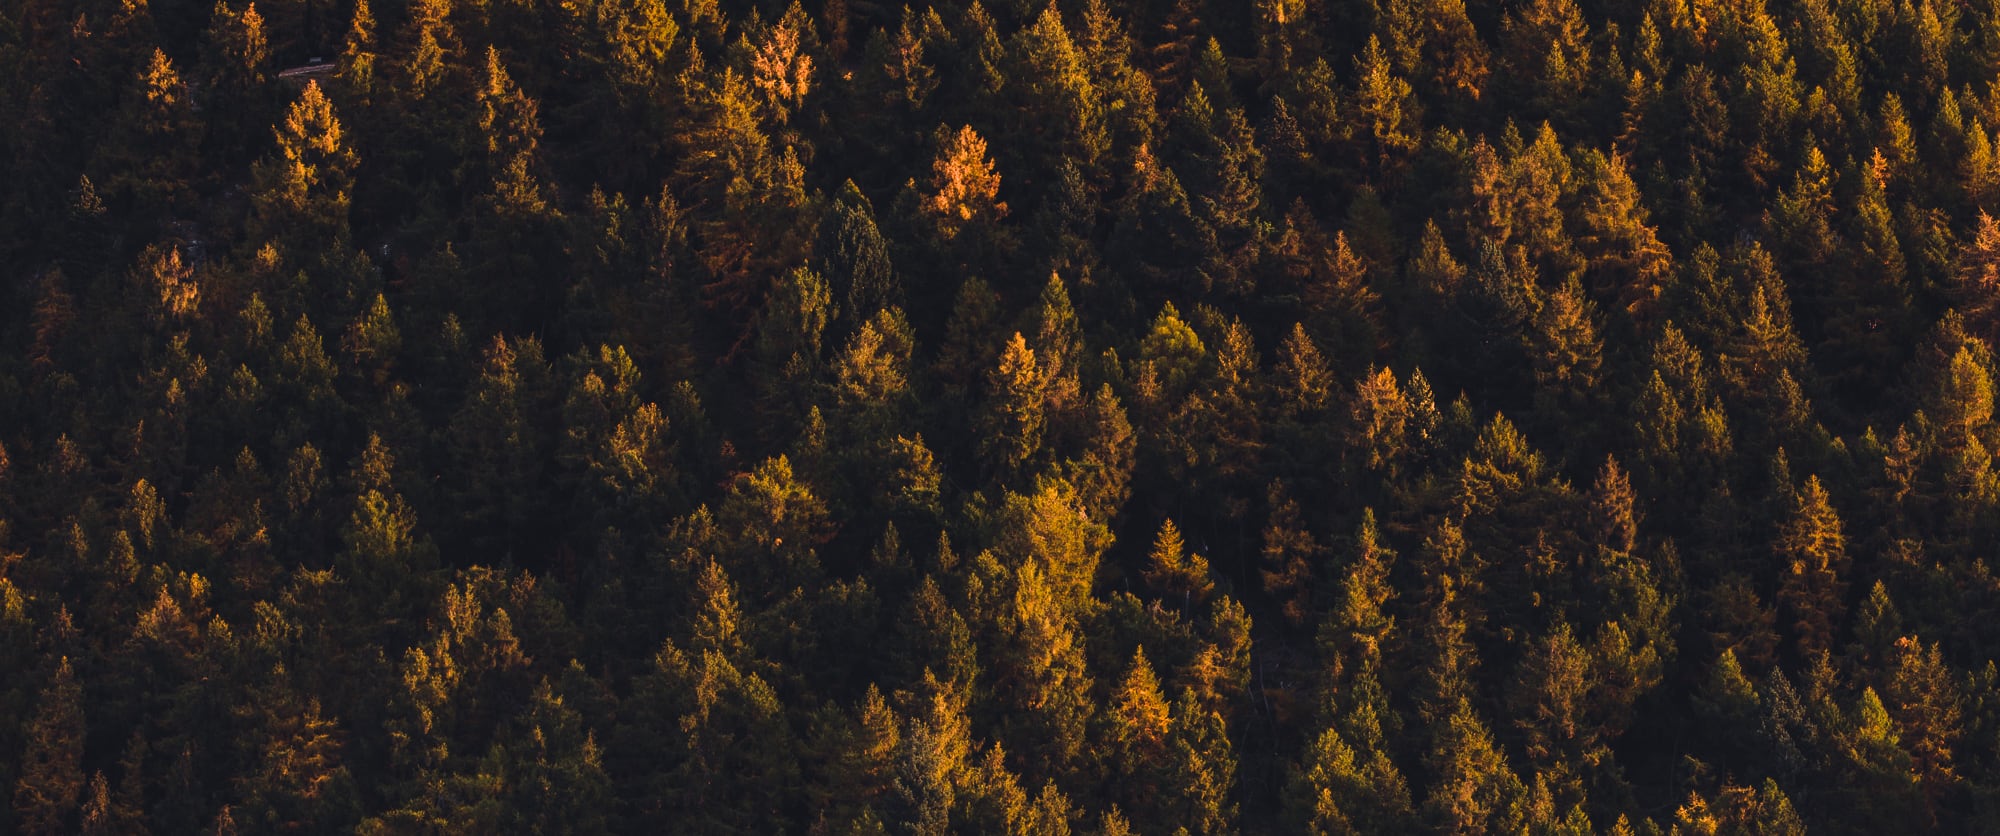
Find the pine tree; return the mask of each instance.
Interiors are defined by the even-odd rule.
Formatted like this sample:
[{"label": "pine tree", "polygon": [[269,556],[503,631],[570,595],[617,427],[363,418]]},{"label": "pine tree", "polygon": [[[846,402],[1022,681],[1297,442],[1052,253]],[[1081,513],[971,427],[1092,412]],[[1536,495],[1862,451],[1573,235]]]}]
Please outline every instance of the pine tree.
[{"label": "pine tree", "polygon": [[1354,250],[1345,231],[1328,236],[1301,200],[1287,213],[1285,227],[1274,243],[1276,260],[1288,285],[1295,288],[1308,315],[1304,323],[1339,364],[1371,359],[1379,355],[1386,341],[1382,319],[1382,300],[1369,281],[1374,267]]},{"label": "pine tree", "polygon": [[1491,732],[1463,698],[1448,716],[1440,719],[1428,758],[1437,778],[1423,804],[1423,813],[1431,826],[1448,833],[1474,833],[1513,829],[1521,819],[1525,790],[1494,741]]},{"label": "pine tree", "polygon": [[1348,445],[1357,468],[1369,473],[1392,476],[1397,472],[1396,463],[1404,454],[1410,412],[1409,405],[1392,371],[1386,368],[1373,369],[1356,383],[1356,392],[1351,404],[1350,425],[1352,435]]},{"label": "pine tree", "polygon": [[539,832],[592,833],[606,829],[610,785],[595,734],[584,726],[585,717],[544,679],[534,688],[521,715],[508,722],[481,765],[482,774],[496,774],[507,789],[508,826]]},{"label": "pine tree", "polygon": [[367,0],[356,0],[337,61],[338,75],[344,88],[365,106],[371,99],[376,86],[375,72],[378,55],[375,37],[375,20]]},{"label": "pine tree", "polygon": [[510,340],[496,336],[486,349],[465,399],[446,430],[445,445],[454,478],[445,480],[441,490],[465,525],[461,535],[483,548],[518,548],[535,537],[547,505],[541,482],[546,472],[544,427],[550,420],[553,383],[539,342],[532,338]]},{"label": "pine tree", "polygon": [[1044,179],[1055,173],[1060,164],[1070,164],[1085,172],[1102,171],[1103,157],[1110,147],[1110,134],[1098,92],[1086,70],[1085,55],[1073,41],[1056,6],[1050,5],[1012,39],[1013,71],[1008,74],[1008,84],[1016,104],[1017,135],[1034,137],[1037,146],[1048,149],[1048,157],[1038,154],[1032,169]]},{"label": "pine tree", "polygon": [[799,782],[798,746],[775,691],[762,677],[745,671],[711,650],[695,656],[669,643],[635,684],[625,731],[619,735],[620,759],[634,759],[632,771],[622,773],[637,784],[629,789],[652,799],[629,820],[638,826],[736,828],[792,821],[783,791]]},{"label": "pine tree", "polygon": [[1538,0],[1523,6],[1507,16],[1501,26],[1501,63],[1507,77],[1544,112],[1561,114],[1569,112],[1582,95],[1592,75],[1592,54],[1587,40],[1589,29],[1577,4],[1571,0]]},{"label": "pine tree", "polygon": [[838,811],[831,818],[836,822],[849,822],[859,831],[865,819],[879,815],[894,789],[897,752],[902,747],[903,719],[889,704],[878,687],[871,683],[859,704],[854,707],[842,733],[834,740],[828,798]]},{"label": "pine tree", "polygon": [[1583,169],[1580,173],[1580,230],[1576,243],[1583,256],[1592,289],[1599,300],[1641,323],[1653,317],[1671,280],[1672,254],[1658,237],[1622,154],[1605,155],[1593,150],[1583,157]]},{"label": "pine tree", "polygon": [[917,340],[900,308],[881,309],[860,326],[833,364],[833,384],[836,406],[860,436],[872,442],[887,436],[903,424],[903,416],[913,395],[910,383],[911,357]]},{"label": "pine tree", "polygon": [[729,538],[728,568],[744,589],[757,590],[764,598],[780,596],[799,585],[818,578],[821,570],[816,548],[830,535],[832,526],[825,501],[796,474],[788,457],[782,455],[762,461],[753,471],[736,475],[716,513],[716,522]]},{"label": "pine tree", "polygon": [[1420,115],[1409,81],[1395,75],[1377,37],[1371,35],[1366,48],[1356,60],[1357,83],[1351,106],[1363,150],[1362,164],[1373,170],[1380,179],[1395,170],[1417,147],[1421,129]]},{"label": "pine tree", "polygon": [[1886,692],[1888,710],[1896,722],[1903,747],[1911,754],[1914,769],[1932,803],[1936,803],[1943,789],[1955,783],[1954,748],[1963,739],[1961,679],[1946,663],[1936,642],[1927,646],[1911,637],[1902,637],[1895,641]]},{"label": "pine tree", "polygon": [[1087,407],[1088,435],[1082,455],[1066,462],[1064,468],[1067,480],[1075,485],[1080,503],[1092,520],[1107,521],[1115,517],[1130,497],[1137,442],[1126,412],[1107,383],[1100,386]]},{"label": "pine tree", "polygon": [[358,160],[332,105],[316,82],[309,82],[299,99],[291,105],[283,122],[276,127],[277,151],[261,160],[254,170],[249,240],[276,244],[287,269],[305,269],[314,283],[315,296],[340,301],[342,309],[351,310],[367,297],[359,296],[366,278],[350,247],[349,211]]},{"label": "pine tree", "polygon": [[418,532],[415,512],[392,484],[391,474],[396,462],[378,435],[371,435],[353,474],[355,494],[349,518],[341,530],[342,549],[334,564],[341,574],[350,578],[361,600],[367,601],[393,620],[428,592],[422,581],[436,566],[439,554],[427,536]]},{"label": "pine tree", "polygon": [[480,133],[486,137],[486,156],[498,188],[533,188],[532,184],[507,184],[503,178],[520,175],[514,170],[518,165],[524,170],[536,152],[542,135],[538,104],[526,95],[513,80],[497,48],[489,46],[485,55],[484,80],[479,90],[477,123]]},{"label": "pine tree", "polygon": [[458,35],[450,19],[453,8],[451,0],[420,0],[412,5],[402,39],[405,43],[406,57],[401,66],[399,91],[412,102],[421,103],[446,82],[450,64],[460,50]]},{"label": "pine tree", "polygon": [[1274,389],[1278,394],[1281,414],[1294,420],[1310,421],[1329,406],[1334,389],[1333,376],[1326,359],[1301,322],[1295,324],[1281,346],[1275,373]]},{"label": "pine tree", "polygon": [[1080,363],[1083,344],[1080,324],[1070,298],[1067,285],[1059,274],[1052,274],[1041,291],[1028,323],[1035,333],[1034,345],[1040,347],[1036,353],[1046,382],[1045,401],[1049,413],[1061,423],[1065,435],[1069,435],[1071,420],[1083,405],[1080,375]]},{"label": "pine tree", "polygon": [[1214,230],[1203,222],[1174,168],[1162,164],[1145,145],[1137,148],[1128,177],[1132,185],[1124,200],[1112,208],[1117,222],[1105,245],[1107,263],[1115,270],[1130,270],[1145,281],[1139,288],[1152,293],[1204,294],[1213,289],[1214,278],[1205,268],[1214,266],[1219,256]]},{"label": "pine tree", "polygon": [[1231,800],[1236,784],[1236,758],[1221,715],[1200,705],[1191,689],[1183,689],[1172,707],[1173,723],[1169,738],[1169,755],[1165,764],[1160,825],[1179,821],[1192,833],[1215,834],[1227,832],[1238,811],[1237,805]]},{"label": "pine tree", "polygon": [[285,680],[287,673],[281,665],[272,671],[272,684],[262,691],[260,705],[246,713],[258,729],[259,743],[251,744],[257,768],[244,783],[244,803],[231,814],[254,826],[281,829],[305,827],[310,822],[353,821],[360,812],[350,772],[343,763],[346,742],[336,720],[324,715],[318,699],[301,697]]},{"label": "pine tree", "polygon": [[828,205],[828,217],[820,223],[820,239],[816,248],[817,272],[826,277],[841,309],[858,318],[865,318],[882,308],[904,304],[904,292],[891,260],[887,243],[877,225],[872,206],[851,180]]},{"label": "pine tree", "polygon": [[1388,579],[1396,555],[1384,543],[1372,508],[1365,508],[1354,539],[1353,554],[1340,585],[1337,601],[1323,628],[1321,640],[1351,660],[1357,672],[1366,672],[1378,667],[1395,636],[1396,620],[1387,607],[1395,593]]},{"label": "pine tree", "polygon": [[1589,413],[1599,383],[1603,362],[1603,344],[1599,336],[1592,307],[1578,284],[1571,282],[1548,297],[1535,324],[1534,353],[1531,358],[1531,367],[1537,386],[1535,401],[1539,410],[1550,416]]},{"label": "pine tree", "polygon": [[1848,560],[1841,521],[1830,505],[1828,493],[1815,475],[1793,494],[1790,512],[1780,521],[1773,547],[1782,576],[1778,600],[1791,620],[1796,646],[1802,656],[1831,647],[1834,627],[1844,610],[1844,576]]},{"label": "pine tree", "polygon": [[1099,561],[1111,542],[1108,529],[1087,515],[1074,488],[1058,479],[1040,479],[1032,494],[1007,493],[994,519],[993,552],[1005,565],[1017,567],[1030,561],[1039,563],[1053,595],[1064,611],[1077,616],[1091,608],[1090,592],[1097,575]]},{"label": "pine tree", "polygon": [[[247,128],[256,119],[265,115],[257,110],[263,99],[253,93],[266,82],[270,59],[270,48],[263,18],[252,1],[239,9],[219,0],[210,16],[205,39],[202,64],[208,72],[208,81],[215,88],[226,93],[224,109],[219,122],[234,128]],[[240,140],[225,135],[217,137],[230,149],[240,148]]]},{"label": "pine tree", "polygon": [[751,86],[756,90],[770,123],[784,125],[813,89],[814,55],[817,38],[813,34],[813,23],[798,3],[794,2],[774,26],[770,27],[750,54]]},{"label": "pine tree", "polygon": [[1045,400],[1048,383],[1043,368],[1021,334],[1016,332],[1001,353],[997,365],[987,374],[987,404],[980,424],[984,429],[980,445],[982,455],[990,471],[1002,484],[1031,472],[1027,467],[1040,450],[1046,423]]},{"label": "pine tree", "polygon": [[1171,520],[1164,521],[1154,540],[1144,575],[1146,581],[1156,592],[1169,600],[1179,599],[1185,607],[1203,601],[1213,588],[1207,559],[1198,554],[1188,552],[1178,529]]},{"label": "pine tree", "polygon": [[1358,752],[1333,729],[1326,729],[1305,750],[1286,788],[1288,818],[1304,832],[1326,836],[1367,833],[1416,826],[1407,785],[1399,770],[1380,752]]},{"label": "pine tree", "polygon": [[1381,4],[1376,11],[1379,29],[1387,40],[1385,48],[1394,59],[1397,72],[1422,87],[1423,99],[1456,99],[1460,106],[1480,100],[1489,76],[1491,61],[1488,48],[1480,38],[1462,0],[1397,0]]},{"label": "pine tree", "polygon": [[989,157],[986,140],[968,125],[949,135],[934,163],[921,204],[924,214],[929,218],[937,239],[949,243],[966,230],[996,223],[1007,216],[1007,204],[997,199],[1001,179]]},{"label": "pine tree", "polygon": [[205,128],[185,82],[166,53],[155,48],[150,61],[139,71],[100,155],[112,169],[103,179],[109,193],[128,193],[138,212],[158,216],[187,211],[194,182],[199,178],[199,148]]},{"label": "pine tree", "polygon": [[2000,221],[1982,211],[1978,217],[1975,234],[1957,253],[1955,279],[1951,289],[1960,313],[1964,315],[1969,330],[1988,339],[2000,338]]},{"label": "pine tree", "polygon": [[1022,564],[1015,574],[1012,599],[999,616],[1004,639],[996,650],[994,670],[997,696],[1009,709],[1005,726],[1018,751],[1038,762],[1051,775],[1069,774],[1077,768],[1083,754],[1085,732],[1096,706],[1083,696],[1093,688],[1071,613],[1059,595],[1061,591],[1046,581],[1042,566],[1032,561]]},{"label": "pine tree", "polygon": [[81,766],[86,732],[82,688],[76,679],[67,656],[59,661],[50,683],[42,689],[35,712],[25,729],[27,736],[19,780],[15,787],[13,806],[23,833],[52,834],[68,832],[80,802],[85,781]]},{"label": "pine tree", "polygon": [[1543,769],[1575,768],[1600,757],[1600,730],[1587,714],[1593,707],[1591,660],[1587,649],[1577,641],[1568,623],[1560,623],[1543,639],[1535,639],[1521,663],[1509,691],[1507,703],[1524,736],[1526,754]]},{"label": "pine tree", "polygon": [[1314,586],[1311,568],[1318,563],[1322,550],[1309,531],[1305,530],[1298,503],[1290,494],[1284,482],[1280,480],[1271,483],[1267,490],[1268,518],[1263,532],[1260,577],[1265,593],[1281,603],[1281,611],[1286,621],[1295,628],[1304,626],[1310,618]]},{"label": "pine tree", "polygon": [[753,378],[756,385],[758,411],[765,421],[761,433],[769,442],[788,438],[797,432],[811,407],[809,399],[813,385],[822,375],[827,328],[836,314],[829,284],[816,272],[800,266],[776,281],[756,326]]}]

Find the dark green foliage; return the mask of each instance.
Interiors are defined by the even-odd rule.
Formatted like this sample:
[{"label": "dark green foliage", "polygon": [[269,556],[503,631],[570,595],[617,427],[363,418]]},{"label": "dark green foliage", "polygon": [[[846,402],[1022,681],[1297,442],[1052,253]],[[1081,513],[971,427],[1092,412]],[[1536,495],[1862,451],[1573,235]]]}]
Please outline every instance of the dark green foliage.
[{"label": "dark green foliage", "polygon": [[2000,818],[2000,588],[1989,551],[2000,536],[1995,340],[2000,338],[2000,5],[1989,0],[1770,4],[1272,0],[948,0],[474,2],[15,0],[0,7],[0,253],[12,269],[0,315],[0,831],[30,833],[1765,833],[1992,832]]}]

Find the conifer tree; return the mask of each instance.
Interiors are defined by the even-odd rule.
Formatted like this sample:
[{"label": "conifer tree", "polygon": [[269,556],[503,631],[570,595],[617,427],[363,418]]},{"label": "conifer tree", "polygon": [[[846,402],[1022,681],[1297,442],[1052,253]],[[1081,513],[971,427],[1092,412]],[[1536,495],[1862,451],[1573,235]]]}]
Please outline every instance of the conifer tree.
[{"label": "conifer tree", "polygon": [[1164,521],[1154,540],[1144,575],[1148,584],[1160,594],[1170,600],[1178,599],[1185,604],[1199,603],[1213,588],[1207,559],[1198,554],[1188,552],[1178,529],[1170,519]]},{"label": "conifer tree", "polygon": [[1638,321],[1646,321],[1658,309],[1671,279],[1672,254],[1658,237],[1622,154],[1605,155],[1592,150],[1583,157],[1580,193],[1582,205],[1579,218],[1581,229],[1576,239],[1597,298]]},{"label": "conifer tree", "polygon": [[981,443],[981,452],[991,472],[1004,481],[1022,471],[1040,449],[1046,424],[1045,401],[1048,382],[1043,368],[1021,334],[1016,332],[1001,352],[998,363],[987,375],[987,406],[980,425],[985,429]]},{"label": "conifer tree", "polygon": [[757,92],[769,120],[775,124],[784,125],[813,89],[814,60],[813,51],[814,42],[812,22],[798,3],[794,2],[754,48],[751,57],[751,85]]},{"label": "conifer tree", "polygon": [[1130,497],[1137,441],[1127,414],[1109,385],[1099,387],[1087,407],[1088,435],[1082,455],[1065,463],[1066,478],[1077,488],[1079,502],[1092,520],[1108,521],[1118,514]]},{"label": "conifer tree", "polygon": [[1793,495],[1790,512],[1780,521],[1773,547],[1783,579],[1778,598],[1790,617],[1796,646],[1802,655],[1829,648],[1834,635],[1833,629],[1844,610],[1844,574],[1849,563],[1841,521],[1829,503],[1829,495],[1816,476],[1812,476]]},{"label": "conifer tree", "polygon": [[1263,533],[1260,576],[1265,593],[1282,602],[1281,611],[1286,621],[1295,628],[1304,626],[1310,617],[1313,593],[1312,567],[1318,563],[1322,550],[1309,531],[1304,528],[1298,503],[1289,493],[1283,481],[1273,481],[1267,491],[1268,518]]},{"label": "conifer tree", "polygon": [[316,82],[309,82],[298,100],[291,105],[283,122],[276,126],[277,152],[262,159],[254,170],[250,240],[275,245],[284,270],[306,270],[314,297],[337,300],[345,310],[359,306],[366,276],[352,251],[349,212],[358,160],[332,105]]},{"label": "conifer tree", "polygon": [[1533,79],[1539,80],[1539,89],[1534,90],[1538,102],[1547,106],[1574,99],[1582,92],[1585,80],[1591,76],[1590,53],[1585,40],[1588,31],[1579,6],[1565,0],[1545,0],[1525,6],[1508,16],[1502,27],[1502,62],[1518,84]]},{"label": "conifer tree", "polygon": [[34,714],[26,727],[27,738],[19,779],[13,794],[13,807],[23,833],[48,834],[68,832],[81,800],[85,781],[82,769],[84,738],[86,732],[82,690],[67,656],[60,660],[49,684],[42,689]]},{"label": "conifer tree", "polygon": [[924,213],[931,221],[937,237],[944,242],[951,242],[967,229],[995,223],[1007,215],[1007,204],[997,199],[1001,179],[989,156],[986,141],[968,125],[949,135],[933,165],[921,205]]},{"label": "conifer tree", "polygon": [[1394,73],[1377,37],[1371,35],[1367,47],[1356,60],[1357,82],[1351,106],[1355,112],[1356,130],[1363,149],[1362,163],[1375,171],[1379,177],[1392,171],[1416,149],[1421,129],[1419,114],[1410,83]]},{"label": "conifer tree", "polygon": [[1517,827],[1522,818],[1525,790],[1492,738],[1492,733],[1463,698],[1449,714],[1439,720],[1428,759],[1437,777],[1422,806],[1424,817],[1431,826],[1450,833],[1472,833]]},{"label": "conifer tree", "polygon": [[1341,580],[1336,603],[1323,627],[1322,641],[1350,658],[1356,665],[1357,672],[1366,672],[1380,665],[1394,637],[1397,621],[1387,607],[1395,593],[1388,580],[1396,554],[1384,544],[1373,510],[1365,508],[1353,542],[1353,555]]},{"label": "conifer tree", "polygon": [[1015,65],[1008,76],[1022,133],[1040,137],[1055,159],[1038,159],[1033,168],[1045,178],[1055,173],[1058,161],[1077,166],[1082,171],[1098,172],[1111,142],[1101,99],[1085,67],[1085,55],[1071,37],[1057,7],[1051,4],[1015,35],[1011,48]]},{"label": "conifer tree", "polygon": [[376,84],[375,72],[378,55],[375,37],[375,19],[367,0],[356,0],[338,59],[339,77],[343,86],[364,105],[371,100]]},{"label": "conifer tree", "polygon": [[474,543],[493,548],[517,547],[532,536],[543,505],[541,481],[545,472],[546,442],[540,431],[548,419],[553,382],[539,342],[531,338],[511,340],[496,336],[483,354],[477,375],[448,428],[446,447],[457,476],[440,487],[466,526],[464,533]]}]

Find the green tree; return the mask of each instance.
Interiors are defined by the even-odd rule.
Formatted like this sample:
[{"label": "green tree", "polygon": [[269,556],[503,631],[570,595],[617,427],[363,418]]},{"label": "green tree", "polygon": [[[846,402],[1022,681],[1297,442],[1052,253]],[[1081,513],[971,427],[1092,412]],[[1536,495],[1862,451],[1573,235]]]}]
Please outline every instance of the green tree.
[{"label": "green tree", "polygon": [[1090,596],[1102,555],[1112,542],[1106,526],[1088,517],[1074,488],[1057,479],[1042,479],[1031,494],[1006,493],[994,520],[993,550],[1005,565],[1016,567],[1028,562],[1037,562],[1060,608],[1077,615],[1093,605]]},{"label": "green tree", "polygon": [[1592,51],[1588,42],[1589,30],[1579,6],[1572,0],[1539,0],[1525,5],[1506,16],[1501,27],[1500,63],[1506,75],[1521,93],[1546,113],[1564,114],[1570,112],[1574,103],[1580,100],[1592,75]]},{"label": "green tree", "polygon": [[82,765],[86,728],[81,683],[77,682],[68,658],[61,658],[48,685],[43,688],[34,713],[26,728],[27,739],[12,805],[23,833],[48,834],[68,832],[81,800],[85,782]]},{"label": "green tree", "polygon": [[1203,600],[1213,588],[1207,559],[1200,555],[1188,552],[1177,528],[1171,519],[1164,521],[1154,541],[1143,576],[1150,587],[1169,600],[1179,598],[1184,606],[1190,606]]},{"label": "green tree", "polygon": [[1163,797],[1157,809],[1161,815],[1160,824],[1179,822],[1193,833],[1212,834],[1226,832],[1237,813],[1237,805],[1231,800],[1235,789],[1237,764],[1224,717],[1200,705],[1192,690],[1184,689],[1173,704],[1168,756],[1164,765]]},{"label": "green tree", "polygon": [[1990,338],[2000,335],[2000,222],[1983,212],[1979,215],[1974,235],[1958,250],[1952,290],[1954,300],[1972,332]]},{"label": "green tree", "polygon": [[539,538],[547,504],[542,482],[547,469],[547,429],[550,419],[553,382],[539,342],[531,337],[512,340],[497,335],[483,354],[477,375],[446,431],[445,448],[453,469],[440,490],[464,524],[460,536],[483,549],[518,548]]},{"label": "green tree", "polygon": [[526,709],[509,723],[484,759],[480,772],[498,777],[501,786],[507,787],[508,825],[542,833],[598,833],[607,831],[610,783],[602,763],[602,755],[593,732],[584,727],[584,716],[544,679],[531,692]]},{"label": "green tree", "polygon": [[763,433],[768,441],[789,439],[805,422],[812,386],[822,372],[825,333],[835,313],[829,287],[819,274],[802,266],[791,271],[776,283],[756,329],[754,379],[757,384],[759,412],[766,418]]},{"label": "green tree", "polygon": [[1086,407],[1086,438],[1081,454],[1064,462],[1065,479],[1075,486],[1079,501],[1089,518],[1102,522],[1114,518],[1129,499],[1136,455],[1136,437],[1126,412],[1108,383],[1099,388]]},{"label": "green tree", "polygon": [[1353,662],[1357,673],[1367,672],[1379,667],[1395,636],[1396,620],[1388,607],[1396,592],[1390,584],[1390,572],[1396,556],[1384,543],[1372,509],[1365,509],[1354,539],[1352,560],[1346,566],[1335,605],[1322,627],[1321,642]]},{"label": "green tree", "polygon": [[1586,414],[1597,411],[1591,407],[1599,385],[1603,366],[1603,348],[1593,307],[1578,284],[1571,282],[1549,296],[1536,320],[1531,368],[1537,386],[1535,401],[1539,411],[1547,415]]},{"label": "green tree", "polygon": [[1314,586],[1312,567],[1320,562],[1323,549],[1304,525],[1299,504],[1290,494],[1285,483],[1280,479],[1271,483],[1267,490],[1268,515],[1262,537],[1260,579],[1265,593],[1280,602],[1281,614],[1294,629],[1304,626],[1311,617]]},{"label": "green tree", "polygon": [[1577,245],[1585,262],[1589,285],[1600,302],[1642,323],[1653,318],[1671,281],[1672,253],[1659,239],[1656,228],[1648,224],[1649,215],[1623,155],[1590,151],[1581,158]]},{"label": "green tree", "polygon": [[1366,48],[1356,60],[1356,85],[1352,95],[1353,117],[1362,152],[1361,163],[1381,178],[1396,170],[1416,149],[1421,132],[1421,116],[1410,82],[1396,75],[1378,37],[1371,35]]},{"label": "green tree", "polygon": [[1423,804],[1423,814],[1432,826],[1450,833],[1472,833],[1517,827],[1523,816],[1524,789],[1485,724],[1462,698],[1451,712],[1439,720],[1429,752],[1429,763],[1437,778]]},{"label": "green tree", "polygon": [[1316,835],[1376,833],[1383,829],[1416,826],[1406,782],[1394,765],[1380,751],[1358,752],[1333,729],[1326,729],[1305,750],[1298,765],[1293,767],[1286,792],[1288,817],[1305,832]]},{"label": "green tree", "polygon": [[728,532],[729,556],[728,569],[746,585],[767,598],[782,596],[796,586],[817,578],[821,570],[816,549],[834,530],[825,504],[808,485],[798,479],[788,458],[782,455],[761,462],[753,471],[737,475],[730,485],[715,517],[721,531]]},{"label": "green tree", "polygon": [[199,153],[205,124],[197,112],[188,87],[165,51],[155,49],[150,61],[141,69],[100,153],[107,170],[103,179],[110,193],[126,195],[140,214],[161,217],[189,211],[193,184],[201,177]]},{"label": "green tree", "polygon": [[981,455],[996,480],[1004,484],[1031,472],[1030,463],[1039,453],[1046,424],[1045,400],[1048,383],[1044,369],[1022,335],[1017,331],[1001,352],[997,365],[987,375],[987,401],[979,424],[982,428]]},{"label": "green tree", "polygon": [[1796,646],[1802,656],[1830,647],[1834,628],[1844,611],[1845,575],[1848,559],[1841,521],[1831,506],[1829,495],[1816,476],[1811,477],[1791,495],[1789,512],[1779,522],[1773,548],[1782,578],[1778,599],[1790,619]]},{"label": "green tree", "polygon": [[1923,783],[1927,796],[1934,805],[1943,790],[1957,782],[1953,749],[1963,738],[1963,699],[1959,675],[1947,665],[1936,642],[1927,646],[1909,636],[1896,639],[1886,691],[1886,706],[1896,723],[1903,747],[1910,753],[1915,774]]},{"label": "green tree", "polygon": [[241,782],[244,798],[240,810],[231,814],[252,826],[297,830],[318,823],[357,821],[360,809],[352,775],[345,764],[346,740],[336,720],[325,715],[318,698],[302,697],[286,680],[289,674],[280,666],[272,671],[273,682],[260,693],[259,704],[245,711],[258,731],[251,756],[259,766]]},{"label": "green tree", "polygon": [[1002,604],[999,617],[1002,639],[994,649],[995,695],[1008,710],[1003,727],[1016,750],[1039,765],[1038,770],[1056,776],[1074,774],[1084,757],[1085,733],[1096,706],[1085,696],[1093,688],[1072,614],[1040,564],[1032,561],[1020,565],[1013,578],[1011,601]]},{"label": "green tree", "polygon": [[375,38],[376,22],[367,0],[356,0],[337,60],[338,76],[344,88],[364,106],[369,103],[376,88],[376,62],[380,56]]},{"label": "green tree", "polygon": [[617,772],[636,784],[628,791],[653,800],[631,812],[634,826],[737,828],[792,821],[799,811],[786,802],[786,791],[799,780],[798,746],[776,692],[761,676],[746,672],[713,650],[694,655],[669,643],[635,684],[617,754],[630,768]]},{"label": "green tree", "polygon": [[421,581],[437,567],[438,552],[427,536],[418,532],[415,512],[391,481],[395,460],[378,435],[371,435],[367,447],[361,452],[352,477],[355,494],[349,518],[341,530],[342,548],[334,566],[352,582],[359,598],[393,618],[399,613],[407,612],[426,591]]},{"label": "green tree", "polygon": [[882,308],[904,304],[901,280],[895,273],[887,243],[877,225],[872,206],[850,180],[827,206],[827,218],[821,222],[816,255],[819,273],[827,278],[842,309],[857,318],[869,317]]},{"label": "green tree", "polygon": [[1048,150],[1032,162],[1031,170],[1045,180],[1056,172],[1060,164],[1067,163],[1089,172],[1099,171],[1111,138],[1101,99],[1086,68],[1086,53],[1073,41],[1057,7],[1051,4],[1015,35],[1010,46],[1013,68],[1007,75],[1017,134],[1035,137],[1037,146]]}]

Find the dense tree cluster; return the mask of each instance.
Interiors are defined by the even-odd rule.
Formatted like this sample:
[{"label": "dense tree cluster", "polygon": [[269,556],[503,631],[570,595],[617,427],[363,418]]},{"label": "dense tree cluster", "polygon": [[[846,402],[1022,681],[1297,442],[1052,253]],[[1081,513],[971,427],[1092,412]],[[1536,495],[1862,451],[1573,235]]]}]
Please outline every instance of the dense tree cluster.
[{"label": "dense tree cluster", "polygon": [[2000,828],[2000,498],[1995,344],[2000,329],[2000,2],[1925,0],[1036,0],[565,0],[0,0],[0,709],[0,829],[12,832],[1607,833],[1991,832]]}]

